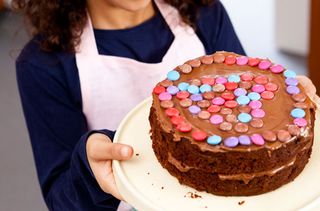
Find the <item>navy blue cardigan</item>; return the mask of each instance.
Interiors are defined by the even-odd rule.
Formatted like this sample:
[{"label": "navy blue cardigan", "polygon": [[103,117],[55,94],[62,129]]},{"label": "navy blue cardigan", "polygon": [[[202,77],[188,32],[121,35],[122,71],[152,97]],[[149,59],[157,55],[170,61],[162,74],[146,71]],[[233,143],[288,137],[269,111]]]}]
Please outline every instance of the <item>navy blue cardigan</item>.
[{"label": "navy blue cardigan", "polygon": [[[16,62],[17,78],[23,109],[32,145],[36,167],[42,192],[46,203],[50,210],[116,210],[119,202],[116,198],[102,191],[95,180],[87,161],[85,147],[87,138],[93,131],[88,131],[86,119],[82,111],[82,102],[79,78],[74,54],[63,52],[48,53],[40,49],[38,37],[34,37],[24,48]],[[168,27],[161,14],[157,13],[154,17],[138,26],[123,30],[95,30],[94,32],[98,49],[100,54],[125,57],[149,63],[155,63],[160,62],[174,39],[173,35]],[[218,2],[212,6],[201,8],[200,16],[196,24],[196,32],[205,47],[207,55],[219,50],[232,51],[241,54],[245,53],[238,39],[228,16],[222,4]],[[112,139],[115,132],[106,129],[98,132],[106,134]]]}]

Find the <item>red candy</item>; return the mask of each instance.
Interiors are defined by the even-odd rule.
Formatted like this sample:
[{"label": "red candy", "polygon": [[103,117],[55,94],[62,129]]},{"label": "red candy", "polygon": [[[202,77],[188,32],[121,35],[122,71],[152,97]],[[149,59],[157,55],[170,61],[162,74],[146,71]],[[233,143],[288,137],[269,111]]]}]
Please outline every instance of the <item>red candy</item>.
[{"label": "red candy", "polygon": [[258,75],[260,76],[255,77],[254,81],[258,84],[267,84],[268,82],[268,78],[267,77],[263,75]]},{"label": "red candy", "polygon": [[245,73],[240,76],[241,78],[241,80],[246,81],[252,81],[254,76],[252,75],[254,74],[249,73]]},{"label": "red candy", "polygon": [[191,135],[192,135],[192,138],[196,141],[203,141],[207,138],[207,134],[205,132],[198,130],[197,131],[193,131]]},{"label": "red candy", "polygon": [[278,89],[278,85],[274,83],[269,83],[271,82],[267,83],[265,86],[265,89],[268,91],[272,91],[272,92],[277,90]]},{"label": "red candy", "polygon": [[215,79],[213,78],[202,78],[201,80],[202,84],[206,84],[211,85],[215,84]]},{"label": "red candy", "polygon": [[274,93],[270,91],[265,91],[261,93],[261,96],[263,99],[270,100],[274,98]]},{"label": "red candy", "polygon": [[228,82],[224,84],[226,89],[230,91],[232,91],[236,89],[237,87],[238,89],[238,84],[234,82]]},{"label": "red candy", "polygon": [[232,100],[236,97],[235,96],[233,93],[227,92],[225,92],[221,94],[221,97],[225,99],[226,100]]},{"label": "red candy", "polygon": [[187,132],[191,131],[192,128],[190,124],[185,122],[180,123],[177,127],[177,129],[181,132]]},{"label": "red candy", "polygon": [[230,55],[226,57],[224,62],[228,65],[230,65],[235,64],[236,60],[236,57],[231,55]]},{"label": "red candy", "polygon": [[169,108],[165,110],[166,115],[170,117],[177,116],[179,115],[179,111],[175,108]]},{"label": "red candy", "polygon": [[161,93],[166,91],[165,87],[158,85],[155,87],[154,86],[153,93],[154,93],[158,95]]},{"label": "red candy", "polygon": [[182,123],[183,121],[184,123],[184,118],[181,116],[173,116],[171,119],[171,123],[175,125],[178,125]]},{"label": "red candy", "polygon": [[186,91],[181,91],[177,93],[176,96],[178,99],[184,99],[189,97],[190,95],[190,93]]},{"label": "red candy", "polygon": [[215,113],[220,111],[221,109],[221,107],[217,105],[212,105],[208,107],[207,111],[211,113]]},{"label": "red candy", "polygon": [[230,101],[226,101],[224,105],[225,107],[230,108],[234,108],[238,105],[237,101],[231,100]]},{"label": "red candy", "polygon": [[248,64],[250,65],[248,66],[253,66],[251,67],[256,66],[260,63],[260,60],[257,58],[249,58]]}]

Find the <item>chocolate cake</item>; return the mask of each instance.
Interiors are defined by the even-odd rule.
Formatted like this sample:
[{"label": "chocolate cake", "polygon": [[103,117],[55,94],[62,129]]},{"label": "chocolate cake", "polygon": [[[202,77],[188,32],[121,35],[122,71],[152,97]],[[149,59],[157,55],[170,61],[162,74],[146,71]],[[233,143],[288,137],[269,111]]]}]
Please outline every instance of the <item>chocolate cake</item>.
[{"label": "chocolate cake", "polygon": [[306,94],[304,88],[299,84],[294,71],[286,69],[280,65],[274,64],[268,59],[251,58],[227,52],[218,52],[188,61],[168,73],[167,78],[156,85],[153,91],[153,101],[149,118],[151,129],[152,146],[158,160],[165,169],[182,183],[201,191],[206,191],[217,195],[234,196],[256,195],[271,191],[295,179],[305,167],[311,154],[313,142],[313,132],[315,117],[315,106]]}]

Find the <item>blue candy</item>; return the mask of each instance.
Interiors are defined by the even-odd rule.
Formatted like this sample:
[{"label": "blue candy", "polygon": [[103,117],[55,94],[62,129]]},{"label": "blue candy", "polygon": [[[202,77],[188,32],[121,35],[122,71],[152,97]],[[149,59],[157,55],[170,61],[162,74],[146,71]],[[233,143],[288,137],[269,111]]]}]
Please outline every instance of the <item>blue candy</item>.
[{"label": "blue candy", "polygon": [[238,120],[241,122],[246,123],[250,122],[252,120],[252,116],[250,114],[246,113],[240,113],[238,116]]},{"label": "blue candy", "polygon": [[301,118],[305,117],[306,114],[304,110],[300,108],[296,108],[291,111],[291,116],[295,118]]},{"label": "blue candy", "polygon": [[290,70],[285,70],[287,71],[284,71],[283,75],[287,78],[295,78],[296,77],[296,73],[294,71]]},{"label": "blue candy", "polygon": [[179,79],[180,77],[180,73],[178,71],[174,70],[173,70],[169,72],[168,71],[167,76],[168,80],[175,81]]},{"label": "blue candy", "polygon": [[179,83],[178,86],[179,90],[184,91],[186,91],[188,89],[189,83],[183,82]]},{"label": "blue candy", "polygon": [[237,101],[239,105],[246,105],[250,102],[250,98],[248,96],[242,95],[238,97],[237,97],[236,101]]},{"label": "blue candy", "polygon": [[192,94],[198,94],[199,92],[199,87],[194,85],[190,85],[190,87],[189,85],[187,91]]},{"label": "blue candy", "polygon": [[222,139],[221,137],[217,135],[213,135],[213,136],[208,137],[207,142],[208,144],[213,145],[217,145],[221,143]]},{"label": "blue candy", "polygon": [[261,97],[259,93],[255,92],[252,92],[248,94],[248,96],[250,99],[251,100],[260,100]]},{"label": "blue candy", "polygon": [[228,78],[228,82],[232,82],[239,83],[241,80],[239,75],[230,75]]},{"label": "blue candy", "polygon": [[211,86],[207,84],[204,84],[200,86],[200,92],[203,93],[212,91],[212,87]]}]

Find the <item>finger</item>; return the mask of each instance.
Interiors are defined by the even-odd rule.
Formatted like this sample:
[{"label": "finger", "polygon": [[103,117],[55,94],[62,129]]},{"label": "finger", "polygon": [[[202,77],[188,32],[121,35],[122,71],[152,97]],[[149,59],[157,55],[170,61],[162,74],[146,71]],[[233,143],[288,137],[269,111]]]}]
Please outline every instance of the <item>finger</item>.
[{"label": "finger", "polygon": [[126,160],[131,158],[133,154],[133,148],[130,146],[122,144],[115,143],[111,143],[108,141],[101,139],[91,139],[93,140],[88,140],[87,147],[87,151],[88,157],[89,157],[95,160],[110,160],[108,159],[114,160],[112,159],[119,160]]},{"label": "finger", "polygon": [[316,89],[314,85],[310,79],[308,77],[304,76],[297,76],[297,80],[298,79],[300,84],[305,88],[306,93],[310,96],[312,96],[316,94]]},{"label": "finger", "polygon": [[95,176],[97,181],[99,185],[103,191],[112,195],[120,200],[124,201],[118,190],[116,185],[114,177],[112,168],[112,164],[111,160],[108,161],[104,162],[96,163],[93,165],[93,169],[95,169]]},{"label": "finger", "polygon": [[304,76],[297,76],[297,78],[303,87],[304,87],[307,94],[311,99],[315,104],[316,102],[318,109],[320,106],[320,99],[316,94],[316,88],[312,82],[308,77]]}]

